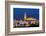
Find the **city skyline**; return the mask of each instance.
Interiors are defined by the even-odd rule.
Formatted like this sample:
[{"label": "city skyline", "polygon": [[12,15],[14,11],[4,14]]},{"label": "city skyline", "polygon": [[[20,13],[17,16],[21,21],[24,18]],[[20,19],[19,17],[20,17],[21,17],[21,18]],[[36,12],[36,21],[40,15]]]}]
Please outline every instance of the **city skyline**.
[{"label": "city skyline", "polygon": [[13,15],[14,14],[13,16],[15,17],[13,17],[15,21],[15,19],[19,20],[22,19],[20,20],[24,20],[24,15],[26,12],[27,17],[32,17],[38,19],[39,19],[39,9],[35,9],[29,8],[14,8],[13,12],[14,11]]}]

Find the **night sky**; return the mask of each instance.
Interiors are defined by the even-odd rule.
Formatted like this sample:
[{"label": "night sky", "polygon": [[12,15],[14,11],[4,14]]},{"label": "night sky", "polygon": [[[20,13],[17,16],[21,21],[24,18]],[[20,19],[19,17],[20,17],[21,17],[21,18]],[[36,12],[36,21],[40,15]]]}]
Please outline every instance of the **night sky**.
[{"label": "night sky", "polygon": [[27,18],[29,16],[34,18],[39,19],[39,9],[27,8],[13,8],[13,19],[16,20],[14,19],[18,20],[22,19],[23,21],[24,17],[24,13],[26,12]]}]

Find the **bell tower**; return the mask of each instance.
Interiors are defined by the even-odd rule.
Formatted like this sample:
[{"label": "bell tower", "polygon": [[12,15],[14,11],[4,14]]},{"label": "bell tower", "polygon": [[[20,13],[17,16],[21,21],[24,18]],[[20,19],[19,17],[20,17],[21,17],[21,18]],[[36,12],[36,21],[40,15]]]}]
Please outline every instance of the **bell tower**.
[{"label": "bell tower", "polygon": [[26,11],[24,14],[24,20],[26,20]]}]

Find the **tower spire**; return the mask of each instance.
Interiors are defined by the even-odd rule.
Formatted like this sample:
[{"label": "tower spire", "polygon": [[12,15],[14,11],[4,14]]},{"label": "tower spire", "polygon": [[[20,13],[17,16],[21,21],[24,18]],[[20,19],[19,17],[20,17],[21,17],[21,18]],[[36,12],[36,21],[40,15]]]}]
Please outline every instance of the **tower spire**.
[{"label": "tower spire", "polygon": [[24,14],[24,21],[26,18],[26,11]]}]

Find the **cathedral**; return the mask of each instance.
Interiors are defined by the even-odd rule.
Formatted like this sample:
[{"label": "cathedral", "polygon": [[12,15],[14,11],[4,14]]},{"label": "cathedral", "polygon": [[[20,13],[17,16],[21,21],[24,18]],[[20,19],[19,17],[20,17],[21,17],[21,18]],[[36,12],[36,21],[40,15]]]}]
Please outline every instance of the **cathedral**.
[{"label": "cathedral", "polygon": [[26,12],[24,15],[24,20],[30,22],[30,24],[35,24],[36,23],[36,19],[31,17],[29,17],[27,18]]}]

